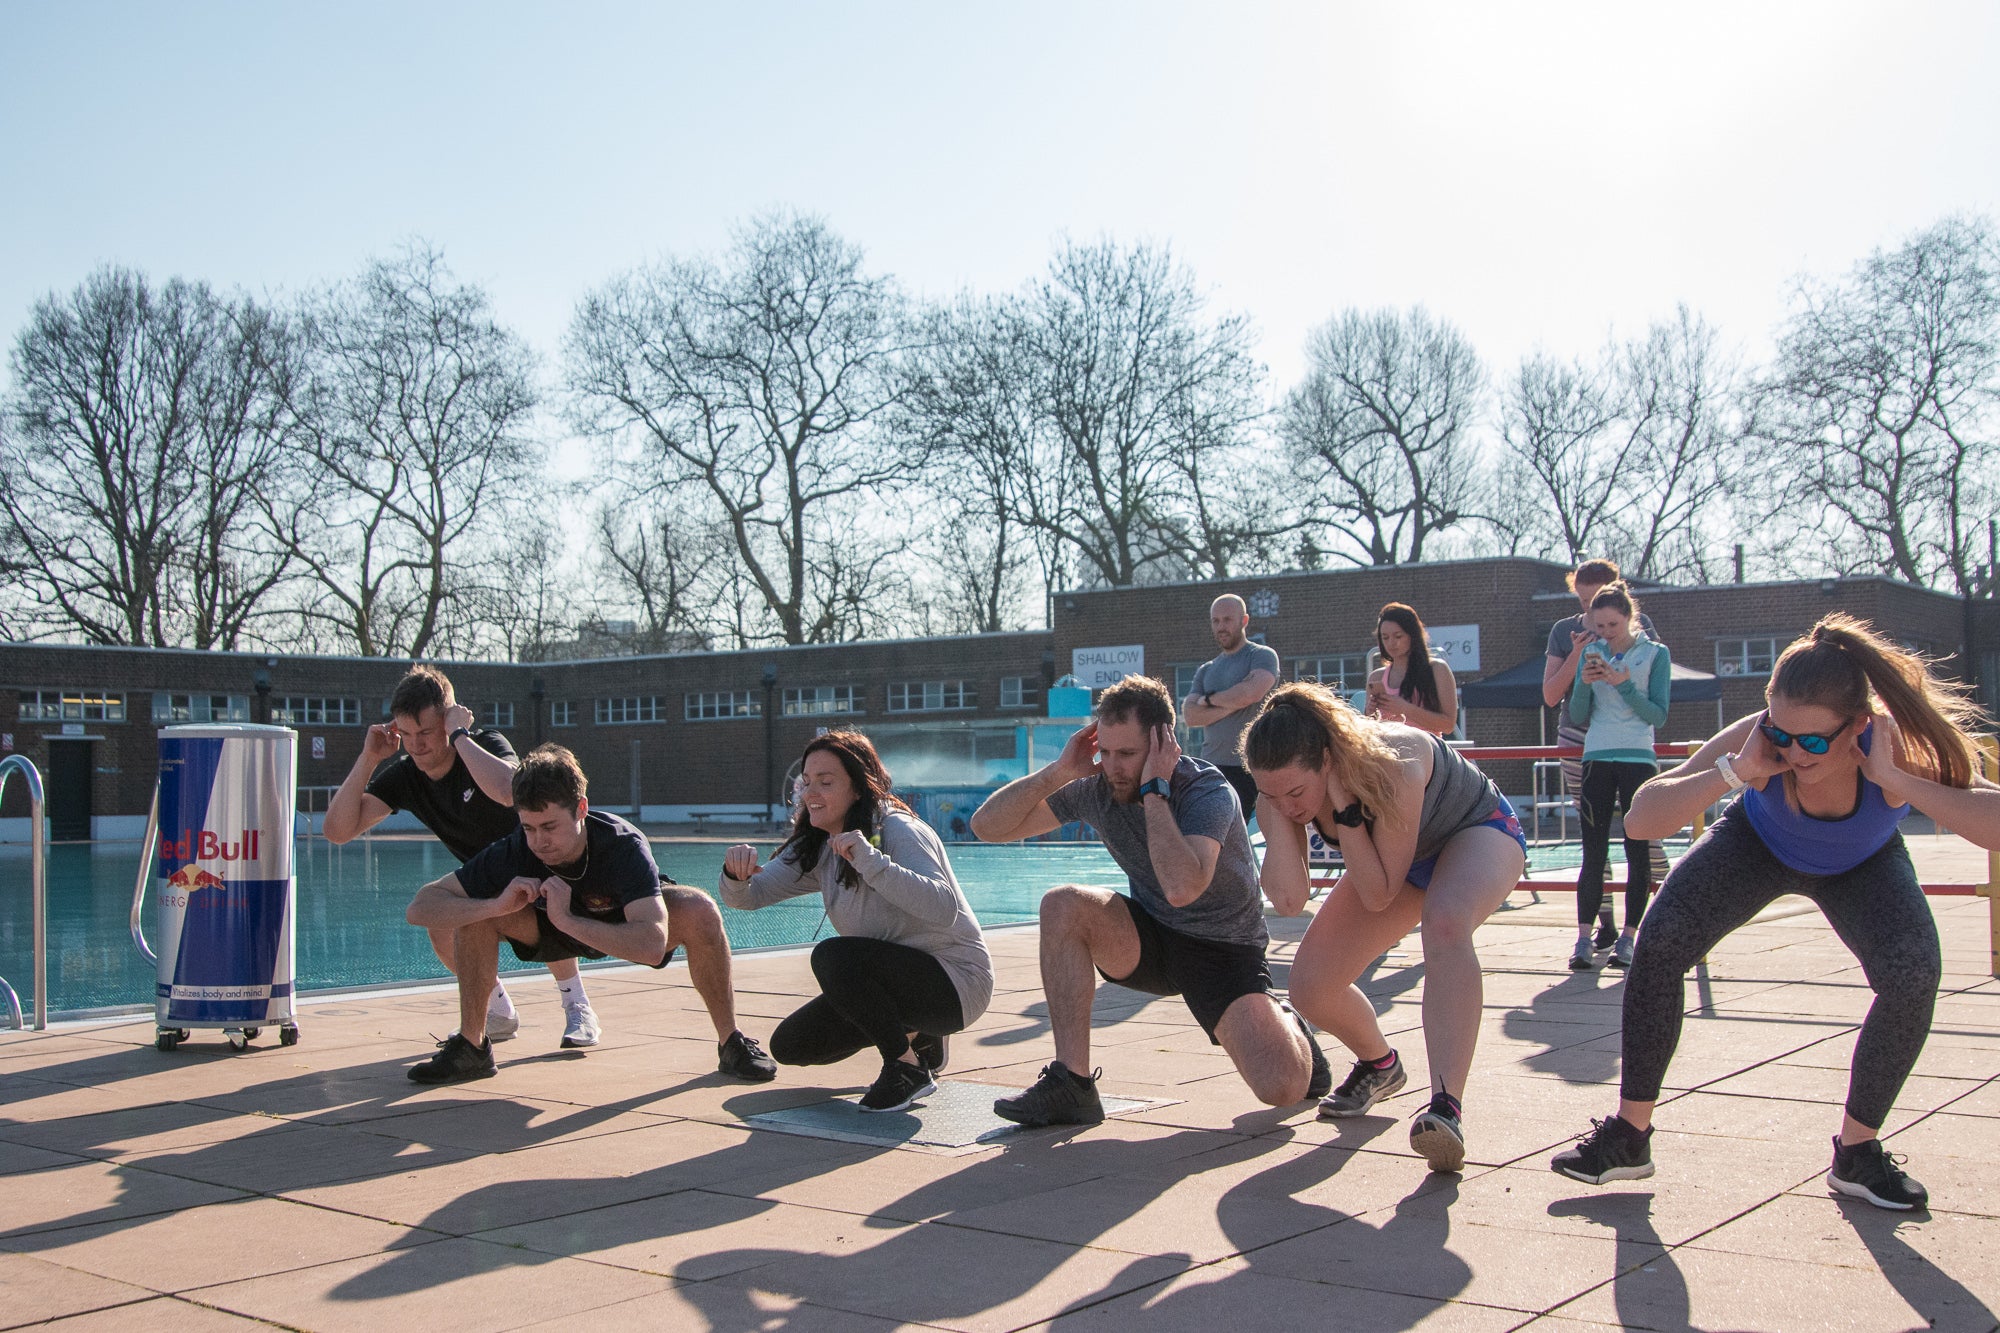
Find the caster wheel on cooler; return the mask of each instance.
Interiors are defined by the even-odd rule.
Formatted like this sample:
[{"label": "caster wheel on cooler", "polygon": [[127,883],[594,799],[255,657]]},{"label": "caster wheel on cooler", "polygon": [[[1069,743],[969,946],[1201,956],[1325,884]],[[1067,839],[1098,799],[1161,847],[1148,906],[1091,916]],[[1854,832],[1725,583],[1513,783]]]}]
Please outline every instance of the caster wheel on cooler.
[{"label": "caster wheel on cooler", "polygon": [[259,1037],[261,1033],[261,1029],[256,1027],[251,1027],[243,1030],[243,1034],[245,1041],[253,1041]]},{"label": "caster wheel on cooler", "polygon": [[247,1049],[248,1041],[248,1036],[244,1031],[230,1030],[225,1033],[232,1049],[239,1051]]},{"label": "caster wheel on cooler", "polygon": [[161,1052],[171,1052],[179,1045],[182,1039],[182,1035],[175,1031],[160,1030],[156,1034],[155,1045],[157,1050]]},{"label": "caster wheel on cooler", "polygon": [[290,1024],[280,1028],[280,1039],[281,1045],[286,1047],[295,1046],[299,1039],[299,1028]]}]

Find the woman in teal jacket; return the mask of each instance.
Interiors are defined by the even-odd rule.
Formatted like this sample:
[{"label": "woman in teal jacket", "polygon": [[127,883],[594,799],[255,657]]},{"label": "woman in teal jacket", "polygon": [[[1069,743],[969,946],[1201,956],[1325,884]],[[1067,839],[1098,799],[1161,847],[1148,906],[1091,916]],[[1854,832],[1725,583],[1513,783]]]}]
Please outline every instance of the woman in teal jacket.
[{"label": "woman in teal jacket", "polygon": [[[1602,588],[1592,600],[1586,622],[1597,637],[1586,646],[1568,702],[1571,719],[1586,730],[1578,805],[1582,824],[1583,858],[1577,884],[1578,938],[1569,964],[1573,970],[1589,969],[1596,961],[1590,933],[1603,898],[1614,809],[1629,811],[1636,791],[1657,771],[1654,748],[1655,728],[1666,721],[1672,671],[1667,648],[1646,636],[1639,624],[1637,604],[1621,581]],[[1651,888],[1649,845],[1628,835],[1625,840],[1627,883],[1624,929],[1613,946],[1609,966],[1628,968]]]}]

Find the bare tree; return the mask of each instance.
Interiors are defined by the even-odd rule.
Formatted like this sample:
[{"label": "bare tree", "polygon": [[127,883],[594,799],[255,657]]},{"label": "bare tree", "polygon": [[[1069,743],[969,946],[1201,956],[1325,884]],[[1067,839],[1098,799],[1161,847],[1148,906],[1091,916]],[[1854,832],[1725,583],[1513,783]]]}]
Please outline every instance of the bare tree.
[{"label": "bare tree", "polygon": [[527,503],[540,454],[528,434],[535,405],[531,355],[523,342],[494,319],[484,290],[455,281],[437,250],[417,244],[309,302],[305,317],[306,353],[290,395],[291,420],[308,462],[313,490],[271,508],[270,516],[313,581],[312,593],[298,606],[301,619],[363,655],[424,655],[478,636],[458,592],[478,586],[478,560],[490,554],[506,509]]},{"label": "bare tree", "polygon": [[1776,552],[1783,568],[1879,573],[1960,593],[1974,591],[1982,530],[1995,507],[1995,477],[2000,474],[2000,263],[1993,226],[1983,219],[1954,218],[1916,234],[1895,250],[1874,252],[1839,283],[1800,283],[1796,308],[1780,332],[1776,363],[1757,388],[1754,413],[1761,482],[1744,493],[1764,524],[1795,539],[1791,549]]},{"label": "bare tree", "polygon": [[764,614],[740,627],[744,641],[825,642],[848,636],[869,623],[880,562],[856,556],[893,526],[881,507],[916,475],[922,459],[888,446],[879,425],[903,386],[896,365],[910,335],[901,298],[890,280],[863,273],[861,252],[811,216],[768,216],[739,230],[724,267],[706,260],[678,260],[625,275],[581,302],[566,341],[567,378],[579,427],[607,442],[631,441],[653,472],[658,492],[694,487],[730,536],[736,561],[761,596]]},{"label": "bare tree", "polygon": [[1315,331],[1307,342],[1307,374],[1285,399],[1279,433],[1336,541],[1329,552],[1358,565],[1383,565],[1422,561],[1427,543],[1466,518],[1479,463],[1471,431],[1481,409],[1485,376],[1472,346],[1456,328],[1415,307],[1409,311],[1343,312]]},{"label": "bare tree", "polygon": [[598,509],[595,536],[602,604],[607,619],[611,610],[634,611],[638,638],[647,651],[666,651],[674,642],[707,642],[717,633],[735,642],[733,617],[722,614],[713,594],[719,572],[732,559],[729,536],[695,514],[666,503],[650,509],[642,504],[618,505],[607,502]]},{"label": "bare tree", "polygon": [[234,647],[287,570],[288,558],[251,519],[279,482],[285,440],[275,405],[276,368],[287,361],[285,325],[247,298],[221,298],[204,285],[173,280],[157,289],[131,270],[105,268],[67,296],[38,301],[12,352],[11,426],[0,448],[7,484],[0,497],[6,545],[25,572],[26,620],[44,630],[79,632],[90,642],[159,646]]}]

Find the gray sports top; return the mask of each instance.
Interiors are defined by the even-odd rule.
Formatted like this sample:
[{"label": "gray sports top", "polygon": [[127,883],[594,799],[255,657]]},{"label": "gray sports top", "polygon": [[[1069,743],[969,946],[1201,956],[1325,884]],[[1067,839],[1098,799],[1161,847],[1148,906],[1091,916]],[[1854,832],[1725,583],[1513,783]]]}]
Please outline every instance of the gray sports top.
[{"label": "gray sports top", "polygon": [[1482,771],[1435,736],[1430,737],[1435,748],[1433,771],[1424,790],[1413,861],[1421,861],[1438,854],[1453,835],[1487,821],[1499,811],[1503,799],[1494,783]]}]

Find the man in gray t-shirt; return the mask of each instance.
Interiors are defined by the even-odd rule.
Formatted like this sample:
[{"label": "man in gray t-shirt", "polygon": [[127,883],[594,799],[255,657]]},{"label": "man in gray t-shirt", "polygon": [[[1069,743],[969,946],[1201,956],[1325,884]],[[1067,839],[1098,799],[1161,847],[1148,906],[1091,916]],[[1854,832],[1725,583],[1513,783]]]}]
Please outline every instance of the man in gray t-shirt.
[{"label": "man in gray t-shirt", "polygon": [[1276,652],[1247,638],[1249,616],[1242,598],[1224,593],[1211,604],[1210,626],[1221,653],[1197,669],[1187,698],[1182,703],[1182,712],[1187,725],[1204,728],[1201,758],[1219,769],[1238,797],[1245,824],[1255,814],[1256,788],[1241,760],[1240,740],[1262,701],[1276,685],[1282,668]]},{"label": "man in gray t-shirt", "polygon": [[1074,734],[1055,762],[994,792],[971,819],[974,833],[985,842],[1005,842],[1046,833],[1076,819],[1091,823],[1128,879],[1129,893],[1070,884],[1050,889],[1040,903],[1042,977],[1057,1057],[1025,1093],[996,1101],[995,1113],[1022,1124],[1093,1123],[1104,1117],[1094,1078],[1088,1076],[1094,968],[1106,981],[1156,995],[1181,995],[1213,1043],[1223,1046],[1254,1093],[1268,1105],[1287,1105],[1328,1092],[1331,1074],[1307,1027],[1272,995],[1258,874],[1236,799],[1213,766],[1182,756],[1174,736],[1172,699],[1159,681],[1131,676],[1102,693],[1094,721]]}]

